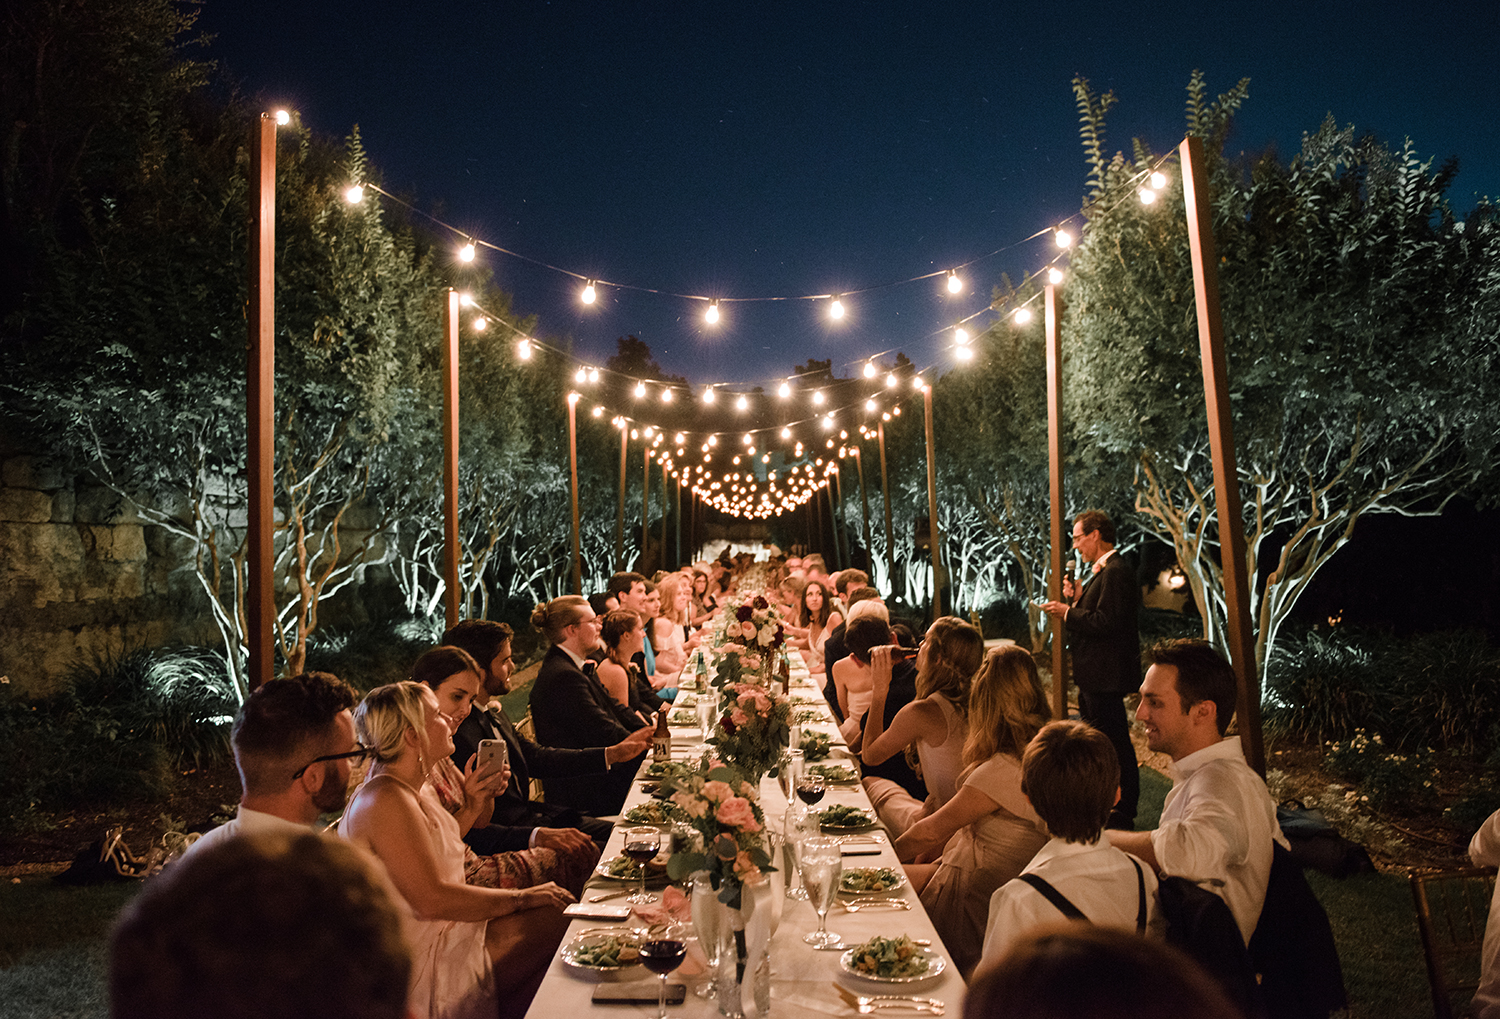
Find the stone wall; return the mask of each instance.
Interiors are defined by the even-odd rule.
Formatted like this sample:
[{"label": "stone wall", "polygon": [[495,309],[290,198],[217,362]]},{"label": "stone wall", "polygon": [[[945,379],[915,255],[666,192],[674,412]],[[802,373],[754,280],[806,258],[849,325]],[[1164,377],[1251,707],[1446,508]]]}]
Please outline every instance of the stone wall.
[{"label": "stone wall", "polygon": [[43,457],[5,445],[0,445],[0,675],[21,692],[44,695],[63,685],[71,668],[138,646],[153,646],[174,640],[215,644],[217,637],[203,611],[203,600],[191,575],[179,569],[184,560],[182,545],[162,529],[143,522],[109,490],[71,476]]}]

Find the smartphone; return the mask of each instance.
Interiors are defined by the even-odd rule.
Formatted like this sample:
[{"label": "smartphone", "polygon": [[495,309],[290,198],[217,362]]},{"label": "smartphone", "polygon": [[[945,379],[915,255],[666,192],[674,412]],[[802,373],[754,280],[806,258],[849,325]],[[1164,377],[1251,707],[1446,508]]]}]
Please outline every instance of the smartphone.
[{"label": "smartphone", "polygon": [[478,745],[478,770],[499,770],[508,764],[508,747],[505,741],[496,739],[484,739]]},{"label": "smartphone", "polygon": [[[625,984],[615,983],[599,984],[593,993],[592,1000],[593,1004],[648,1004],[655,1005],[658,1001],[658,988],[657,981],[653,979],[648,982],[640,981]],[[665,1005],[682,1005],[686,995],[686,985],[679,983],[668,983],[665,988]]]}]

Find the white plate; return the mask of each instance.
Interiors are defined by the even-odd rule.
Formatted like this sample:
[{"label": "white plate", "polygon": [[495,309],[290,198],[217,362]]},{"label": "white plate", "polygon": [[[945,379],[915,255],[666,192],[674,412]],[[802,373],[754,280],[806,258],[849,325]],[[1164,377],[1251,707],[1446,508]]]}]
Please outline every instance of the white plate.
[{"label": "white plate", "polygon": [[[561,957],[565,966],[580,977],[601,982],[632,980],[639,978],[642,966],[638,958],[634,961],[616,966],[598,966],[579,962],[577,958],[578,949],[599,944],[611,936],[619,936],[604,932],[581,934],[575,937],[563,948]],[[620,934],[628,934],[623,930]]]},{"label": "white plate", "polygon": [[844,888],[840,879],[839,895],[852,898],[859,897],[878,897],[902,894],[909,885],[903,872],[899,868],[877,867],[845,867],[842,873],[846,875],[852,872],[887,870],[893,871],[897,879],[897,883],[890,888],[880,891],[852,891]]},{"label": "white plate", "polygon": [[[627,877],[620,877],[611,873],[609,869],[609,863],[616,859],[623,859],[623,853],[608,860],[603,860],[595,867],[595,874],[604,879],[638,886],[640,881],[639,871],[633,869]],[[671,883],[665,869],[654,872],[648,869],[645,883],[647,888],[659,888]],[[663,859],[659,853],[658,860]],[[649,824],[641,827],[651,827]]]},{"label": "white plate", "polygon": [[842,970],[851,977],[877,984],[888,985],[901,985],[912,984],[932,979],[940,975],[946,968],[946,961],[943,956],[925,948],[920,949],[929,961],[929,969],[921,975],[906,977],[880,977],[857,972],[850,963],[855,949],[851,948],[840,954],[839,963]]}]

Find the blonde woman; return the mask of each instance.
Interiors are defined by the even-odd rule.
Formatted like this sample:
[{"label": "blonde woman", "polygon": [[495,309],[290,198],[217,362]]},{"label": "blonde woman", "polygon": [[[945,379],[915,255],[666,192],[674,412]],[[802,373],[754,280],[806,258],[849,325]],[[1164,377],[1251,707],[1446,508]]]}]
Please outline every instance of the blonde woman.
[{"label": "blonde woman", "polygon": [[892,834],[899,837],[919,819],[934,813],[954,798],[965,763],[962,755],[967,741],[970,680],[979,668],[984,656],[983,637],[975,627],[955,616],[937,618],[928,630],[916,656],[916,700],[900,708],[887,728],[885,724],[886,703],[891,684],[893,652],[903,650],[892,644],[870,648],[872,698],[864,729],[861,758],[865,764],[878,764],[914,745],[928,793],[925,802],[919,801],[890,779],[870,778],[865,784],[873,804]]},{"label": "blonde woman", "polygon": [[410,1014],[428,1019],[492,1018],[503,1001],[502,1015],[523,1015],[567,926],[560,909],[574,898],[552,882],[521,890],[481,888],[464,883],[465,852],[457,821],[441,804],[426,777],[436,761],[452,753],[451,732],[431,688],[409,681],[375,688],[354,711],[355,733],[374,758],[368,777],[355,794],[338,827],[339,834],[376,855],[409,911],[404,927],[413,957]]},{"label": "blonde woman", "polygon": [[660,600],[660,614],[651,621],[651,639],[656,659],[656,685],[658,689],[677,686],[677,680],[686,663],[688,652],[697,645],[696,639],[689,641],[685,631],[687,625],[691,591],[689,579],[680,572],[666,575],[656,587]]},{"label": "blonde woman", "polygon": [[1044,826],[1021,791],[1021,756],[1030,740],[1050,719],[1050,707],[1030,653],[1010,644],[990,650],[972,681],[969,697],[968,728],[955,795],[942,807],[915,822],[894,844],[903,863],[941,850],[937,864],[909,863],[905,869],[945,944],[965,977],[980,958],[991,894],[1001,885],[1017,876],[1047,840]]}]

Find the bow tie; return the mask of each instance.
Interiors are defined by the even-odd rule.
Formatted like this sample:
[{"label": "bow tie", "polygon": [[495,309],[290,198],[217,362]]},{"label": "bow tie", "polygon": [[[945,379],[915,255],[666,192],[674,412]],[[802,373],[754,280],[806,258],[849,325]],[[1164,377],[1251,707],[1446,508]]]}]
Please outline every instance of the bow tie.
[{"label": "bow tie", "polygon": [[597,671],[598,663],[590,659],[586,659],[583,663],[581,668],[585,675],[594,677]]}]

